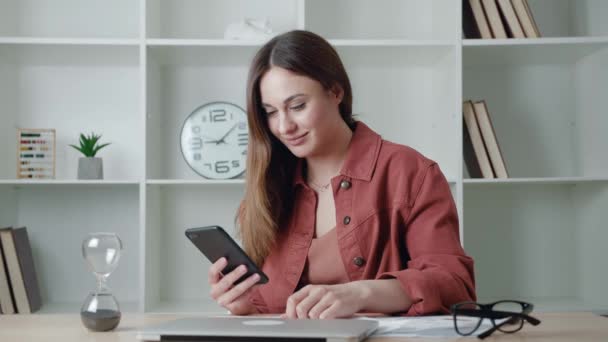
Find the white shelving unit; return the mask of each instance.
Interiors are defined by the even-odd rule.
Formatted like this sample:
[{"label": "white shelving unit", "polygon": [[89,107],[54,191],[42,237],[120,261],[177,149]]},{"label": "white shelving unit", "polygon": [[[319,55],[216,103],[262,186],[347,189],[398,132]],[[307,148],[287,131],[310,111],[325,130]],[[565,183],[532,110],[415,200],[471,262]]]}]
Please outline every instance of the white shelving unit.
[{"label": "white shelving unit", "polygon": [[[177,142],[184,118],[199,105],[216,99],[233,102],[245,108],[245,83],[250,59],[264,41],[224,41],[223,33],[228,24],[246,17],[267,17],[277,33],[303,27],[325,36],[336,47],[349,72],[353,86],[355,114],[389,140],[412,146],[438,162],[448,179],[461,217],[461,237],[466,250],[475,258],[479,301],[501,298],[530,299],[541,311],[608,308],[608,276],[601,269],[608,230],[602,216],[608,205],[608,159],[606,155],[608,120],[608,45],[607,2],[600,0],[529,0],[544,38],[535,39],[461,40],[460,0],[387,0],[380,3],[362,0],[260,0],[84,0],[0,0],[0,203],[0,226],[28,226],[41,288],[44,313],[76,312],[95,282],[80,255],[80,244],[87,232],[116,231],[126,247],[118,269],[108,280],[124,311],[157,312],[220,312],[220,308],[208,298],[207,261],[183,236],[184,228],[217,223],[234,232],[234,214],[244,190],[244,180],[212,181],[197,176],[184,162]],[[487,100],[512,179],[502,180],[469,179],[463,168],[461,102],[469,98]],[[57,129],[57,179],[37,181],[16,180],[16,131],[16,127]],[[103,150],[105,180],[81,181],[76,179],[78,153],[67,145],[76,142],[79,132],[100,132],[111,145]]]}]

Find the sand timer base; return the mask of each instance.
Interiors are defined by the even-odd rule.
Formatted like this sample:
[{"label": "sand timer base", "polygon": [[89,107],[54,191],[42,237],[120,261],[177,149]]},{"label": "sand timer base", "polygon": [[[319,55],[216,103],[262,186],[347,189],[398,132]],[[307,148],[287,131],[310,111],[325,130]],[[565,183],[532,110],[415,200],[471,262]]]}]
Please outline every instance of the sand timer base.
[{"label": "sand timer base", "polygon": [[119,324],[121,317],[121,313],[119,309],[118,304],[113,296],[108,293],[90,293],[84,303],[80,313],[82,322],[86,328],[92,331],[109,331],[115,329]]}]

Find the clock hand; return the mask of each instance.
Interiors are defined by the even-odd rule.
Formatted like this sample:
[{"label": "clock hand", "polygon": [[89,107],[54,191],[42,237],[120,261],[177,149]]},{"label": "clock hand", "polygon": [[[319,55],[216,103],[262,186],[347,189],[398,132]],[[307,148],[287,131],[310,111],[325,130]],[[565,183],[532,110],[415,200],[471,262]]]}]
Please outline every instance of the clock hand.
[{"label": "clock hand", "polygon": [[205,135],[201,135],[201,137],[207,139],[211,139],[209,140],[204,141],[204,143],[216,143],[217,145],[218,140],[215,139],[211,137]]},{"label": "clock hand", "polygon": [[232,128],[217,141],[216,144],[219,145],[219,143],[223,143],[226,144],[225,140],[224,140],[237,126],[237,124],[235,124]]}]

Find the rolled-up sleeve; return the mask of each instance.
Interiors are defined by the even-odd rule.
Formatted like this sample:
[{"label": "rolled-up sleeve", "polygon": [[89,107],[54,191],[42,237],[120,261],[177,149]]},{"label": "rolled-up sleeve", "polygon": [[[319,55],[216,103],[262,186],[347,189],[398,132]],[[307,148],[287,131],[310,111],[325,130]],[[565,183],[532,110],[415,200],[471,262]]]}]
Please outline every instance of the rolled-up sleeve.
[{"label": "rolled-up sleeve", "polygon": [[393,272],[386,272],[379,275],[379,279],[396,278],[413,302],[412,306],[402,313],[408,315],[420,315],[438,313],[449,313],[449,307],[454,303],[476,299],[473,260],[466,255],[460,243],[458,216],[448,183],[436,163],[432,163],[427,168],[416,187],[414,201],[404,210],[405,230],[405,243],[410,260],[407,263],[407,269]]}]

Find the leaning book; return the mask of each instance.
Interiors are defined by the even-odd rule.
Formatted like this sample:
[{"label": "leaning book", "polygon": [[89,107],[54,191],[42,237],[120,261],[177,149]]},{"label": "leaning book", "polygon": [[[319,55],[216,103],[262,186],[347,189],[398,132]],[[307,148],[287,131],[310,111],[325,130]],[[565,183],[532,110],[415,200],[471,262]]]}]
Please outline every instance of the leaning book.
[{"label": "leaning book", "polygon": [[38,311],[41,307],[41,299],[38,281],[34,264],[31,246],[29,240],[26,227],[11,229],[0,229],[0,237],[6,262],[6,265],[17,311],[17,313],[32,313]]}]

